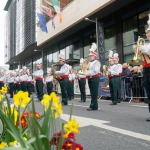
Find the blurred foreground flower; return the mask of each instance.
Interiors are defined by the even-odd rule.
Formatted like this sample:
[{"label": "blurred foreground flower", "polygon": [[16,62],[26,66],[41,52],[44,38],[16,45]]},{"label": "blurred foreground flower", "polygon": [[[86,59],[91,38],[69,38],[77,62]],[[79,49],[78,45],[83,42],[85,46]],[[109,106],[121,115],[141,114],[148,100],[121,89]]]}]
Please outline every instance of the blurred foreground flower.
[{"label": "blurred foreground flower", "polygon": [[6,87],[2,87],[2,90],[1,88],[0,93],[5,93],[6,94],[8,90],[8,88]]},{"label": "blurred foreground flower", "polygon": [[[28,96],[28,92],[19,91],[18,93],[13,96],[14,104],[11,104],[8,98],[3,89],[0,93],[0,118],[4,125],[4,129],[0,141],[0,149],[9,149],[11,150],[16,148],[20,149],[29,150],[46,150],[50,149],[50,150],[54,149],[61,150],[83,150],[83,148],[80,144],[76,143],[74,133],[80,134],[79,129],[78,131],[79,126],[75,119],[69,121],[64,125],[63,121],[61,120],[60,116],[63,112],[59,97],[57,97],[55,93],[48,95],[45,94],[41,102],[44,107],[44,112],[40,115],[36,110],[34,100],[31,101]],[[60,125],[61,132],[57,133],[57,126]],[[72,114],[72,111],[69,113]],[[29,102],[31,102],[29,106]]]},{"label": "blurred foreground flower", "polygon": [[78,134],[81,132],[77,129],[79,128],[79,123],[78,125],[75,119],[74,119],[70,121],[68,121],[68,123],[64,125],[64,130],[66,134],[65,133],[65,137],[68,137],[69,133],[73,132]]},{"label": "blurred foreground flower", "polygon": [[55,118],[56,118],[61,114],[63,113],[62,108],[62,106],[60,102],[60,98],[56,96],[57,95],[53,92],[52,91],[51,95],[44,94],[44,97],[42,101],[41,102],[41,103],[44,107],[45,111],[46,109],[47,111],[48,107],[51,107],[51,109]]},{"label": "blurred foreground flower", "polygon": [[22,107],[26,107],[26,106],[30,101],[31,100],[28,96],[28,92],[19,91],[18,93],[14,95],[13,100],[14,98],[14,104],[17,108],[19,106]]}]

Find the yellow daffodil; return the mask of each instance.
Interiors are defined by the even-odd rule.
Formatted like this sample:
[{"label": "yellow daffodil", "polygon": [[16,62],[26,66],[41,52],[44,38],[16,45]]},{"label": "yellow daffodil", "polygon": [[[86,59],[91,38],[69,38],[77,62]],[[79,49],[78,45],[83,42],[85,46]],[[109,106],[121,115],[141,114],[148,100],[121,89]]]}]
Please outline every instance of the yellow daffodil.
[{"label": "yellow daffodil", "polygon": [[48,107],[50,103],[51,97],[48,95],[46,94],[45,93],[41,102],[41,103],[45,108],[49,108]]},{"label": "yellow daffodil", "polygon": [[0,144],[0,148],[4,148],[7,147],[7,143],[3,142]]},{"label": "yellow daffodil", "polygon": [[68,121],[68,123],[64,125],[64,130],[66,134],[65,133],[65,137],[67,137],[69,133],[73,132],[78,134],[81,132],[77,129],[79,128],[79,124],[77,123],[75,119],[74,119],[70,121]]},{"label": "yellow daffodil", "polygon": [[50,99],[55,103],[59,103],[60,99],[61,98],[57,97],[55,93],[53,91],[50,95]]},{"label": "yellow daffodil", "polygon": [[13,100],[14,98],[14,103],[16,107],[21,106],[21,107],[25,107],[30,101],[31,100],[28,96],[28,92],[19,91],[18,93],[14,95]]},{"label": "yellow daffodil", "polygon": [[[56,118],[61,114],[63,113],[62,106],[63,105],[56,103],[58,104],[54,103],[53,103],[51,108],[53,112],[55,118]],[[55,105],[55,106],[54,107],[54,105]]]},{"label": "yellow daffodil", "polygon": [[7,93],[8,90],[7,87],[2,87],[2,89],[0,91],[2,93]]},{"label": "yellow daffodil", "polygon": [[11,147],[12,146],[17,145],[18,142],[16,140],[12,142],[10,142]]},{"label": "yellow daffodil", "polygon": [[0,103],[3,99],[4,97],[1,93],[0,96]]},{"label": "yellow daffodil", "polygon": [[45,108],[46,111],[49,106],[51,101],[52,101],[51,109],[53,113],[55,118],[56,118],[60,115],[58,114],[62,114],[63,113],[62,109],[62,105],[58,102],[60,101],[59,96],[58,98],[54,92],[52,92],[51,95],[44,94],[43,100],[41,102],[42,104]]}]

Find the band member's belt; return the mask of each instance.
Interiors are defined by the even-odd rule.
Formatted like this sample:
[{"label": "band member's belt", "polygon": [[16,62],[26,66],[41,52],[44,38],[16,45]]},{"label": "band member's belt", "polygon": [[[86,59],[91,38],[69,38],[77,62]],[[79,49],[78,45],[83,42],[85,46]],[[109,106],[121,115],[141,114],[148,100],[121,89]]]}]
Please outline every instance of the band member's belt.
[{"label": "band member's belt", "polygon": [[0,84],[4,84],[4,82],[0,81]]},{"label": "band member's belt", "polygon": [[28,81],[23,81],[24,83],[28,83]]},{"label": "band member's belt", "polygon": [[21,82],[16,82],[16,84],[21,84]]},{"label": "band member's belt", "polygon": [[119,76],[122,76],[122,73],[119,73]]},{"label": "band member's belt", "polygon": [[45,83],[49,84],[47,83],[52,83],[52,81],[50,81]]},{"label": "band member's belt", "polygon": [[87,76],[87,79],[96,78],[94,77],[99,77],[100,75],[100,73],[97,74],[92,76]]},{"label": "band member's belt", "polygon": [[120,75],[108,75],[109,78],[116,77],[120,77]]},{"label": "band member's belt", "polygon": [[79,80],[86,80],[86,78],[79,78]]},{"label": "band member's belt", "polygon": [[41,81],[44,79],[42,78],[37,78],[34,80]]},{"label": "band member's belt", "polygon": [[70,82],[74,82],[74,80],[69,80]]},{"label": "band member's belt", "polygon": [[150,67],[150,63],[148,63],[144,60],[142,64],[143,67]]},{"label": "band member's belt", "polygon": [[60,76],[60,79],[68,78],[68,75],[62,75],[64,76]]}]

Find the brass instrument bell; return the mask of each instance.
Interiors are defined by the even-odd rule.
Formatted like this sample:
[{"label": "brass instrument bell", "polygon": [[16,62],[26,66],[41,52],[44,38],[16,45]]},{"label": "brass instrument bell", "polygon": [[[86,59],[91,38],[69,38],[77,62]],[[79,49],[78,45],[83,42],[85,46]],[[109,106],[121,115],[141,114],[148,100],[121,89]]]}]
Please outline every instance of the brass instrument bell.
[{"label": "brass instrument bell", "polygon": [[141,39],[139,35],[138,39],[135,49],[135,54],[133,58],[133,60],[130,60],[126,63],[133,65],[141,65],[142,61],[141,58],[141,54],[139,50],[141,45],[144,45],[145,43],[145,41],[142,37]]}]

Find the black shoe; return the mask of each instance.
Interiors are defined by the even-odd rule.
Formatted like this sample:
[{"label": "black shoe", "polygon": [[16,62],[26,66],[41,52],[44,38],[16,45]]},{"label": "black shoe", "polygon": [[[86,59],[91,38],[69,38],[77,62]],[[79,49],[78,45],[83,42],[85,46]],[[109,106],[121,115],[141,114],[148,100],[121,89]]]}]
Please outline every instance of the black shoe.
[{"label": "black shoe", "polygon": [[81,103],[84,101],[81,101],[83,100],[79,101]]},{"label": "black shoe", "polygon": [[97,109],[88,108],[87,111],[90,111],[99,110]]},{"label": "black shoe", "polygon": [[150,122],[150,117],[145,120],[149,122]]},{"label": "black shoe", "polygon": [[121,101],[116,102],[119,103],[121,103]]},{"label": "black shoe", "polygon": [[117,103],[112,103],[109,105],[117,105]]},{"label": "black shoe", "polygon": [[68,105],[68,103],[62,103],[62,105]]}]

